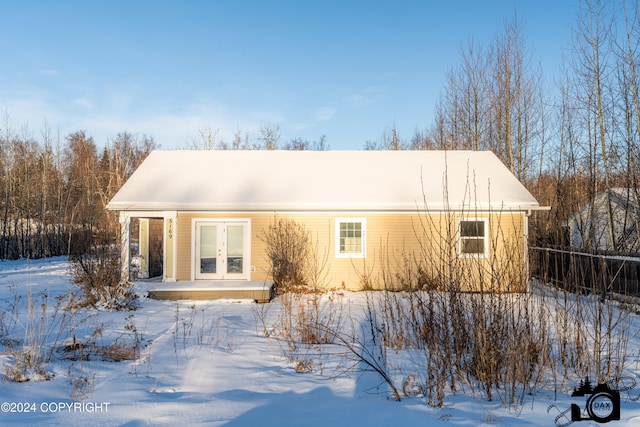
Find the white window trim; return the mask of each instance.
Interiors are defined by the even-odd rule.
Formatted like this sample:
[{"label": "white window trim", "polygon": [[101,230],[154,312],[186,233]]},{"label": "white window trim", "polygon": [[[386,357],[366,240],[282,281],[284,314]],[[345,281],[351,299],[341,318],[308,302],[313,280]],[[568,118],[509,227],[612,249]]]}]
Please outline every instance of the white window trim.
[{"label": "white window trim", "polygon": [[[357,218],[335,218],[334,229],[335,227],[335,258],[366,258],[366,218],[359,217]],[[362,249],[360,253],[340,253],[340,223],[349,223],[357,222],[361,223],[362,233]]]},{"label": "white window trim", "polygon": [[[488,251],[489,247],[488,243],[489,239],[489,222],[488,218],[459,218],[457,224],[457,254],[459,258],[488,258]],[[466,253],[462,253],[462,243],[461,228],[460,223],[464,221],[484,222],[484,249],[483,253],[474,254]]]}]

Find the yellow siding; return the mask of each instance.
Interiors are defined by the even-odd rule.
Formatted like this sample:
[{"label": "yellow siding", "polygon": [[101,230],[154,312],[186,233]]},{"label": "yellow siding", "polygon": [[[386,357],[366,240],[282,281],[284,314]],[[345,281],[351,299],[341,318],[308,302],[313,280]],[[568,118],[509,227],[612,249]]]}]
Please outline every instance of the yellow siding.
[{"label": "yellow siding", "polygon": [[[526,271],[525,243],[523,235],[525,217],[523,213],[481,213],[463,216],[470,219],[489,218],[489,253],[487,258],[461,258],[457,256],[457,224],[460,214],[438,214],[354,213],[353,215],[324,213],[288,213],[276,215],[280,218],[289,218],[303,225],[310,232],[320,259],[327,255],[326,278],[324,285],[328,288],[343,288],[357,290],[367,287],[379,288],[399,286],[399,277],[421,274],[421,283],[442,286],[458,286],[464,291],[492,290],[501,291],[522,290]],[[192,281],[192,220],[196,218],[221,219],[251,219],[251,265],[256,268],[249,279],[253,281],[268,280],[269,265],[264,243],[260,237],[277,216],[267,213],[229,213],[217,214],[182,212],[177,216],[177,262],[176,281]],[[335,258],[335,218],[366,218],[366,258]]]},{"label": "yellow siding", "polygon": [[192,253],[191,232],[192,234],[190,217],[182,213],[178,213],[176,221],[176,245],[176,249],[178,256],[176,268],[176,281],[186,281],[191,280],[191,261]]},{"label": "yellow siding", "polygon": [[251,223],[251,266],[255,266],[255,273],[251,273],[251,280],[268,280],[267,274],[269,270],[265,257],[264,243],[259,238],[260,232],[268,226],[273,217],[271,214],[218,214],[196,213],[178,213],[177,224],[178,229],[177,238],[177,251],[179,255],[177,266],[177,280],[180,281],[192,280],[192,268],[193,264],[192,255],[193,247],[192,224],[192,219],[249,219]]},{"label": "yellow siding", "polygon": [[178,280],[182,279],[177,278],[174,271],[174,261],[176,256],[179,258],[183,256],[179,249],[177,254],[174,253],[174,240],[176,237],[176,226],[175,219],[171,217],[165,219],[165,228],[166,238],[164,239],[165,243],[165,260],[164,265],[165,275],[165,279]]}]

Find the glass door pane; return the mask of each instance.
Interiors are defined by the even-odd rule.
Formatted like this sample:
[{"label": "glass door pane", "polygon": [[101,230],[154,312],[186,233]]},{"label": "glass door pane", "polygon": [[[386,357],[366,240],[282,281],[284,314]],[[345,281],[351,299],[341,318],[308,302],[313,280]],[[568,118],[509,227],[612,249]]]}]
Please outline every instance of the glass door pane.
[{"label": "glass door pane", "polygon": [[218,245],[218,225],[199,225],[200,232],[199,247],[199,274],[218,274],[218,254],[219,250]]},{"label": "glass door pane", "polygon": [[226,272],[230,274],[244,274],[244,225],[226,225],[227,237],[227,253]]},{"label": "glass door pane", "polygon": [[198,280],[246,280],[250,278],[250,223],[244,221],[230,222],[210,220],[204,220],[195,222],[194,263],[194,278]]}]

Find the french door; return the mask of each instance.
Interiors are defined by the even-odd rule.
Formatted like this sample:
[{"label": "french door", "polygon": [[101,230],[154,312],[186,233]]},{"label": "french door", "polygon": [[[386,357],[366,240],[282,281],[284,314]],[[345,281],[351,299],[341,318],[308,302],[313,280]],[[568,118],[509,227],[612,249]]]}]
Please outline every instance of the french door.
[{"label": "french door", "polygon": [[249,265],[247,256],[249,252],[249,221],[197,221],[195,225],[195,279],[224,280],[244,280],[249,279]]}]

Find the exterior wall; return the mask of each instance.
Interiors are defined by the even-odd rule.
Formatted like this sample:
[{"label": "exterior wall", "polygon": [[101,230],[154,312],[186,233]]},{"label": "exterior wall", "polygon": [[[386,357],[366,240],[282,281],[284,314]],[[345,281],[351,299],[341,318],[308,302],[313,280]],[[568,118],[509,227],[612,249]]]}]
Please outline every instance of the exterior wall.
[{"label": "exterior wall", "polygon": [[177,244],[176,248],[178,256],[177,269],[177,273],[176,277],[178,281],[188,281],[193,279],[192,274],[193,259],[194,253],[192,230],[192,221],[195,219],[249,219],[251,222],[251,268],[256,271],[251,273],[251,281],[264,281],[268,280],[269,264],[265,254],[265,245],[260,238],[261,234],[275,218],[274,214],[254,213],[226,213],[220,214],[180,212],[177,218]]},{"label": "exterior wall", "polygon": [[173,212],[165,213],[164,220],[165,229],[164,248],[165,259],[164,260],[164,280],[169,281],[182,280],[177,278],[175,266],[179,260],[177,259],[183,256],[176,248],[176,225],[177,221],[176,216],[177,214]]},{"label": "exterior wall", "polygon": [[[570,232],[570,242],[572,248],[611,251],[616,250],[611,239],[609,223],[609,213],[606,198],[601,197],[596,202],[592,210],[590,204],[571,216],[567,222]],[[638,232],[640,216],[634,207],[627,208],[615,202],[615,197],[612,203],[613,231],[616,242],[617,250],[624,252],[637,251],[640,246],[640,236]]]},{"label": "exterior wall", "polygon": [[[432,213],[427,214],[391,213],[277,213],[215,213],[178,212],[175,225],[177,262],[176,267],[176,281],[192,281],[193,249],[192,219],[251,219],[251,261],[252,271],[250,281],[268,281],[269,263],[261,236],[275,218],[289,218],[303,225],[311,234],[321,259],[327,254],[326,277],[323,284],[328,288],[343,288],[353,290],[368,288],[400,288],[402,278],[409,278],[422,287],[435,287],[456,286],[465,291],[491,290],[496,291],[522,291],[526,282],[526,215],[522,212],[458,214]],[[335,218],[366,218],[366,258],[336,258]],[[488,257],[458,257],[458,222],[461,218],[470,219],[488,219]]]}]

